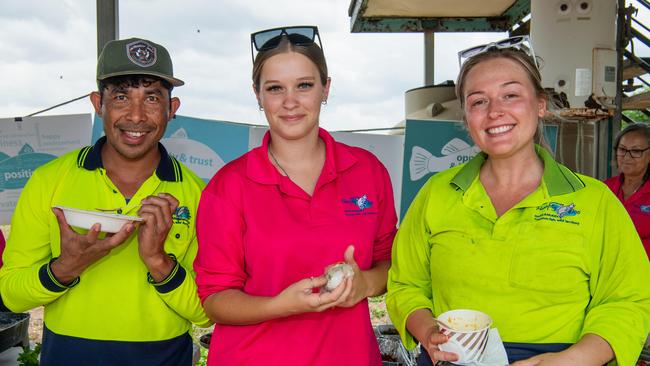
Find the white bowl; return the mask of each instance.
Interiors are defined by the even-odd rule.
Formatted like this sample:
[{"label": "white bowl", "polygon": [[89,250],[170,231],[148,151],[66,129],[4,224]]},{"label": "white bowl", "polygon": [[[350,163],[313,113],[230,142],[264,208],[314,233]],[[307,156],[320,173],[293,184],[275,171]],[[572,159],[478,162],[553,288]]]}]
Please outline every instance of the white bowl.
[{"label": "white bowl", "polygon": [[54,207],[63,210],[67,223],[72,226],[84,229],[90,229],[94,224],[99,223],[101,226],[100,231],[108,233],[115,233],[119,231],[125,223],[136,221],[144,221],[140,217],[93,211],[77,209],[59,206]]},{"label": "white bowl", "polygon": [[459,357],[458,361],[454,361],[455,364],[462,365],[466,365],[478,361],[486,347],[488,334],[493,321],[490,316],[479,311],[464,309],[453,310],[448,311],[438,316],[440,332],[448,336],[449,341],[438,346],[442,350],[448,352],[456,353]]}]

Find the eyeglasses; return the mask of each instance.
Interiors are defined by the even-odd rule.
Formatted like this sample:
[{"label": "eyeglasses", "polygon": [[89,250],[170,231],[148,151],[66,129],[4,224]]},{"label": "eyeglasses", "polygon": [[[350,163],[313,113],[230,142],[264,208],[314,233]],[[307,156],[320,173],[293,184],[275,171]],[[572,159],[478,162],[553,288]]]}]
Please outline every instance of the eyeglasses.
[{"label": "eyeglasses", "polygon": [[616,151],[616,155],[619,157],[625,157],[629,152],[629,155],[633,158],[640,158],[645,151],[649,149],[650,149],[650,147],[648,147],[644,149],[628,149],[621,147],[617,147],[615,151]]},{"label": "eyeglasses", "polygon": [[316,38],[318,35],[318,42],[321,49],[323,48],[317,26],[292,26],[290,27],[282,27],[269,29],[256,32],[251,34],[251,49],[253,61],[254,63],[255,54],[254,49],[259,52],[274,49],[280,44],[283,36],[286,36],[289,41],[294,45],[303,46],[314,44]]},{"label": "eyeglasses", "polygon": [[458,56],[459,66],[462,66],[463,60],[494,49],[505,49],[510,48],[522,51],[533,59],[536,67],[539,68],[534,52],[531,41],[529,36],[526,35],[522,36],[515,36],[498,41],[482,45],[472,47],[458,52]]}]

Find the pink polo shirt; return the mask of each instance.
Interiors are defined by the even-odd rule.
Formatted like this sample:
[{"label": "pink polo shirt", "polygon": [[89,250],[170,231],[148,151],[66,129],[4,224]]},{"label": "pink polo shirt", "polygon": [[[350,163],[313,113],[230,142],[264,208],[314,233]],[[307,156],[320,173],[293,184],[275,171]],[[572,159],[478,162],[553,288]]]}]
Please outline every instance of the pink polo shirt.
[{"label": "pink polo shirt", "polygon": [[[203,192],[197,215],[197,230],[199,250],[194,264],[200,299],[204,300],[207,296],[225,289],[236,288],[252,295],[274,296],[296,281],[321,274],[327,265],[342,261],[345,248],[352,243],[355,247],[355,259],[362,270],[369,269],[378,261],[389,260],[396,222],[392,188],[387,170],[371,152],[336,142],[325,130],[320,129],[319,136],[326,144],[326,160],[312,197],[277,171],[268,160],[267,152],[270,136],[267,131],[262,145],[223,167],[212,179]],[[208,365],[381,365],[381,358],[370,321],[367,299],[350,308],[333,308],[320,313],[308,313],[277,319],[254,325],[239,326],[215,325],[208,357]]]},{"label": "pink polo shirt", "polygon": [[647,254],[650,260],[650,183],[647,181],[634,193],[626,200],[623,199],[623,193],[621,188],[622,182],[622,175],[606,179],[605,183],[615,194],[623,204],[630,216],[642,241]]}]

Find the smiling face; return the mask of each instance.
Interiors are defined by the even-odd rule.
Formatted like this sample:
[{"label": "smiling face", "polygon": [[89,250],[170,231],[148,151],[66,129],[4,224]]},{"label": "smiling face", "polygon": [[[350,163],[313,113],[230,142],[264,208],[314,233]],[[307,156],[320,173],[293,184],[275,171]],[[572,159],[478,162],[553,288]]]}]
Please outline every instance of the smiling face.
[{"label": "smiling face", "polygon": [[91,100],[96,112],[102,119],[107,142],[103,152],[107,158],[116,157],[120,159],[133,161],[151,157],[157,157],[158,152],[157,144],[164,134],[167,124],[180,105],[179,98],[170,98],[170,92],[158,81],[152,82],[142,82],[138,85],[128,85],[128,83],[114,84],[108,84],[106,88],[101,91],[102,95],[97,92],[91,93]]},{"label": "smiling face", "polygon": [[544,98],[537,95],[534,87],[529,77],[521,65],[510,59],[499,57],[485,60],[475,66],[467,73],[462,97],[464,101],[464,112],[470,134],[474,142],[486,153],[491,157],[505,158],[513,156],[523,151],[533,152],[534,137],[538,127],[538,119],[544,116],[546,108],[546,102]]},{"label": "smiling face", "polygon": [[254,88],[259,103],[263,108],[273,137],[289,140],[295,140],[313,134],[317,136],[321,104],[328,96],[330,81],[323,85],[318,69],[314,63],[304,55],[296,52],[286,52],[277,54],[269,58],[264,62],[260,75],[259,88]]},{"label": "smiling face", "polygon": [[[640,158],[634,158],[628,153],[621,157],[617,154],[616,158],[619,171],[627,177],[643,177],[650,162],[650,150],[644,150]],[[648,139],[640,132],[629,132],[622,136],[617,147],[629,150],[643,150],[649,148]]]}]

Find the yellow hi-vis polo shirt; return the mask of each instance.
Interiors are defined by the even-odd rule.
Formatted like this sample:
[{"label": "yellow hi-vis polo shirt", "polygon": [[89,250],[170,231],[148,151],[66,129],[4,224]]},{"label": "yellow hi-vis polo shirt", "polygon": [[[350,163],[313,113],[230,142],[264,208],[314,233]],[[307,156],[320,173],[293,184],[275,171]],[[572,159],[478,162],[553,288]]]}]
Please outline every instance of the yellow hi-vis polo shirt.
[{"label": "yellow hi-vis polo shirt", "polygon": [[487,156],[481,153],[468,163],[437,174],[422,188],[408,210],[394,242],[388,284],[387,309],[407,348],[415,347],[417,341],[406,331],[406,319],[416,309],[428,309],[436,316],[451,309],[477,309],[490,315],[504,342],[539,344],[574,344],[587,332],[601,336],[613,347],[618,365],[634,365],[650,329],[650,265],[632,222],[620,202],[603,183],[587,176],[576,174],[554,161],[548,152],[538,147],[536,152],[543,159],[544,173],[541,186],[499,218],[479,178],[479,171]]},{"label": "yellow hi-vis polo shirt", "polygon": [[[198,297],[192,266],[197,250],[195,227],[195,216],[204,182],[167,153],[160,143],[161,159],[156,171],[145,181],[128,203],[107,175],[101,161],[101,149],[105,141],[103,137],[96,144],[66,154],[40,167],[35,171],[22,192],[12,219],[11,230],[3,258],[5,264],[0,270],[0,292],[5,303],[12,311],[20,312],[45,305],[44,321],[47,328],[56,334],[87,339],[138,342],[165,340],[187,333],[193,323],[205,326],[209,324]],[[179,264],[164,283],[154,285],[148,282],[147,269],[138,254],[137,230],[122,244],[86,269],[75,286],[65,287],[58,283],[48,271],[48,261],[60,255],[60,230],[51,207],[60,206],[91,210],[98,208],[120,208],[119,214],[136,215],[141,199],[162,192],[169,193],[181,202],[173,217],[173,224],[165,244],[165,251],[175,256]],[[88,231],[74,228],[82,234]]]}]

